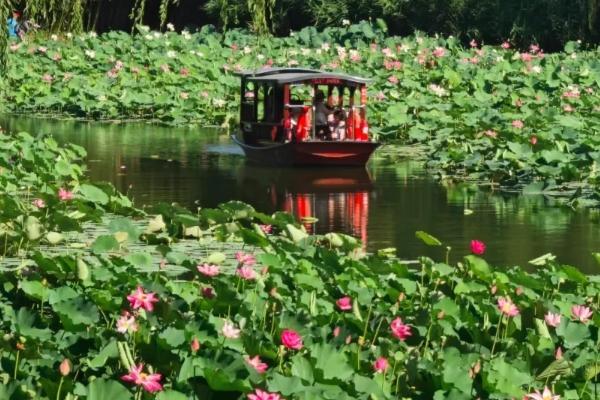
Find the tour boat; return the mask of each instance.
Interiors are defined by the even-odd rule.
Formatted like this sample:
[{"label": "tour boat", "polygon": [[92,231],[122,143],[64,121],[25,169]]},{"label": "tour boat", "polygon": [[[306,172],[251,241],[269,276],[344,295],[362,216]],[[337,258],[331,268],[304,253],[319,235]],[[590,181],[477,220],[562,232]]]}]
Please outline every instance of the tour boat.
[{"label": "tour boat", "polygon": [[367,84],[369,80],[364,78],[309,69],[293,68],[266,68],[261,70],[240,72],[241,86],[240,130],[231,137],[243,150],[248,160],[262,164],[287,165],[364,166],[379,143],[370,140],[366,116]]}]

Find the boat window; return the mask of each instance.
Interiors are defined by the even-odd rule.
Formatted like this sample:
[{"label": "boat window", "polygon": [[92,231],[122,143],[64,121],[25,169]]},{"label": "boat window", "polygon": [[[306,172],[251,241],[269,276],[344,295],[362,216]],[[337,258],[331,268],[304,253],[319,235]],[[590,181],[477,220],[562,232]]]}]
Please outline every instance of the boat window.
[{"label": "boat window", "polygon": [[256,106],[255,102],[256,90],[256,86],[254,82],[246,82],[242,90],[243,96],[241,103],[242,103],[241,112],[242,112],[241,119],[243,121],[256,121]]}]

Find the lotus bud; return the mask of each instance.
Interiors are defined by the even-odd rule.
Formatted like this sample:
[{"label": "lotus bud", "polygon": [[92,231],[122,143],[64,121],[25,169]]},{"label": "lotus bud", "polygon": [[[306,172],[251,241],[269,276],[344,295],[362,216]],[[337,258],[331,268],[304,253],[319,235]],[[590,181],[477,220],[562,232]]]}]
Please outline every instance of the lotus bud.
[{"label": "lotus bud", "polygon": [[277,297],[278,293],[277,294],[277,289],[278,288],[274,287],[269,291],[269,295],[272,297]]},{"label": "lotus bud", "polygon": [[445,316],[445,312],[442,310],[438,312],[437,317],[439,319],[443,319]]},{"label": "lotus bud", "polygon": [[341,329],[339,326],[336,326],[333,330],[333,337],[338,337],[340,333]]},{"label": "lotus bud", "polygon": [[207,299],[211,299],[215,297],[215,292],[214,292],[212,287],[208,286],[210,287],[204,287],[201,292],[203,297]]},{"label": "lotus bud", "polygon": [[404,292],[401,292],[399,296],[398,297],[398,301],[399,303],[405,300],[406,298],[406,296]]},{"label": "lotus bud", "polygon": [[363,336],[359,336],[358,341],[359,346],[361,346],[362,347],[365,343],[365,338]]},{"label": "lotus bud", "polygon": [[558,360],[562,359],[563,357],[562,348],[560,346],[556,348],[555,355],[555,359]]},{"label": "lotus bud", "polygon": [[348,335],[345,340],[346,345],[347,344],[350,344],[352,342],[352,338],[351,335]]},{"label": "lotus bud", "polygon": [[264,266],[261,270],[261,274],[264,275],[266,275],[267,274],[269,269],[268,266]]},{"label": "lotus bud", "polygon": [[66,376],[70,374],[71,370],[71,366],[72,367],[70,362],[68,359],[64,359],[60,364],[59,367],[59,371],[62,376]]},{"label": "lotus bud", "polygon": [[490,289],[491,294],[494,295],[496,294],[497,290],[497,286],[495,285],[493,285]]},{"label": "lotus bud", "polygon": [[26,350],[25,349],[25,344],[21,342],[17,342],[16,345],[16,349],[20,351]]},{"label": "lotus bud", "polygon": [[521,295],[523,292],[523,288],[521,287],[517,287],[515,290],[516,295]]},{"label": "lotus bud", "polygon": [[197,338],[195,336],[191,342],[190,347],[192,352],[195,353],[199,350],[200,346],[200,344]]}]

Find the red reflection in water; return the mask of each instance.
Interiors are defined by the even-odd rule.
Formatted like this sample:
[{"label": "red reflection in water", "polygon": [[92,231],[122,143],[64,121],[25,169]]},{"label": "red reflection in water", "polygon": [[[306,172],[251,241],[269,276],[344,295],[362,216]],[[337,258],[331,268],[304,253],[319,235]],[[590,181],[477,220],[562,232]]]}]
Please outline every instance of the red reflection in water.
[{"label": "red reflection in water", "polygon": [[[368,241],[368,229],[369,194],[366,190],[361,192],[341,193],[286,193],[281,209],[291,214],[304,223],[308,233],[346,232],[358,237],[362,242],[364,248]],[[305,221],[312,218],[318,218],[317,222]]]}]

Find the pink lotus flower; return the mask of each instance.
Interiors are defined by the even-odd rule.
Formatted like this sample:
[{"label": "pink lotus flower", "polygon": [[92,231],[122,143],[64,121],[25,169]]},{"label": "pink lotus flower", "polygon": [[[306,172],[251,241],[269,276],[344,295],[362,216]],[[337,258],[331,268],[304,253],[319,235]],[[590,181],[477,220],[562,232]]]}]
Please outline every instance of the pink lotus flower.
[{"label": "pink lotus flower", "polygon": [[236,275],[245,280],[252,280],[256,279],[256,273],[252,267],[244,266],[236,269]]},{"label": "pink lotus flower", "polygon": [[587,323],[592,315],[593,313],[590,308],[582,305],[575,305],[571,307],[571,312],[574,319],[578,320],[583,323]]},{"label": "pink lotus flower", "polygon": [[73,198],[73,192],[69,191],[68,190],[63,188],[59,188],[58,195],[59,200],[64,201],[72,200]]},{"label": "pink lotus flower", "polygon": [[439,58],[444,57],[446,53],[446,49],[443,47],[436,47],[433,51],[432,53],[434,57]]},{"label": "pink lotus flower", "polygon": [[255,389],[255,392],[251,394],[248,394],[248,400],[283,400],[280,395],[276,393],[272,393],[260,390],[261,389]]},{"label": "pink lotus flower", "polygon": [[303,343],[302,338],[299,333],[294,330],[290,329],[284,329],[281,334],[281,341],[284,346],[289,349],[299,350],[303,348]]},{"label": "pink lotus flower", "polygon": [[383,357],[380,357],[374,362],[373,367],[375,371],[375,372],[384,373],[389,367],[389,363],[387,359]]},{"label": "pink lotus flower", "polygon": [[205,263],[197,266],[197,270],[203,275],[208,277],[212,277],[216,276],[220,274],[220,267],[216,265],[212,264]]},{"label": "pink lotus flower", "polygon": [[130,302],[130,306],[134,309],[138,309],[141,308],[149,312],[153,311],[154,307],[154,303],[159,301],[154,292],[145,293],[142,287],[138,286],[135,292],[127,296],[127,300]]},{"label": "pink lotus flower", "polygon": [[224,337],[232,339],[236,339],[240,337],[241,330],[235,327],[235,325],[230,321],[226,320],[223,325],[221,331]]},{"label": "pink lotus flower", "polygon": [[532,135],[529,140],[532,146],[535,146],[537,144],[538,140],[537,136],[533,135]]},{"label": "pink lotus flower", "polygon": [[263,233],[268,234],[270,234],[272,231],[272,225],[268,224],[260,224],[259,227]]},{"label": "pink lotus flower", "polygon": [[477,240],[472,240],[470,244],[470,248],[472,253],[476,255],[483,255],[486,249],[486,245],[481,241]]},{"label": "pink lotus flower", "polygon": [[189,75],[189,70],[185,68],[181,68],[179,72],[180,74],[180,75],[185,77]]},{"label": "pink lotus flower", "polygon": [[375,98],[379,101],[384,101],[386,99],[386,95],[381,91],[379,91],[375,96]]},{"label": "pink lotus flower", "polygon": [[532,61],[533,57],[531,54],[527,53],[522,53],[521,52],[520,57],[522,61],[527,63]]},{"label": "pink lotus flower", "polygon": [[118,60],[115,62],[114,69],[118,71],[122,69],[124,67],[124,63],[120,60]]},{"label": "pink lotus flower", "polygon": [[565,112],[569,113],[574,111],[574,108],[570,105],[568,104],[564,106],[563,109]]},{"label": "pink lotus flower", "polygon": [[236,261],[237,259],[239,265],[242,266],[251,266],[255,264],[256,260],[255,256],[249,253],[237,252],[236,255]]},{"label": "pink lotus flower", "polygon": [[384,57],[393,57],[393,52],[389,47],[388,49],[387,47],[382,49],[382,54],[383,52]]},{"label": "pink lotus flower", "polygon": [[505,49],[505,50],[510,48],[511,47],[509,42],[508,41],[504,41],[501,45],[501,48]]},{"label": "pink lotus flower", "polygon": [[112,79],[114,79],[118,77],[118,72],[117,70],[113,68],[107,72],[107,76]]},{"label": "pink lotus flower", "polygon": [[45,53],[47,52],[47,48],[43,46],[39,46],[37,49],[38,52],[46,54]]},{"label": "pink lotus flower", "polygon": [[43,75],[41,79],[42,79],[43,82],[50,83],[52,82],[54,78],[53,79],[52,75],[46,73],[46,74]]},{"label": "pink lotus flower", "polygon": [[52,60],[57,62],[61,60],[62,58],[61,54],[60,53],[56,53],[52,56]]},{"label": "pink lotus flower", "polygon": [[397,84],[399,80],[398,79],[396,76],[393,75],[388,78],[388,81],[393,84]]},{"label": "pink lotus flower", "polygon": [[341,298],[336,301],[336,304],[340,310],[345,311],[351,310],[352,308],[352,300],[350,297],[346,296]]},{"label": "pink lotus flower", "polygon": [[189,97],[189,93],[187,92],[180,92],[179,97],[184,100],[187,100]]},{"label": "pink lotus flower", "polygon": [[45,203],[43,199],[41,199],[37,198],[39,199],[34,199],[32,202],[33,205],[38,208],[44,208],[46,204]]},{"label": "pink lotus flower", "polygon": [[548,312],[544,317],[545,321],[548,326],[556,327],[560,324],[561,320],[561,314],[557,313]]},{"label": "pink lotus flower", "polygon": [[531,53],[534,54],[538,53],[540,50],[540,49],[539,45],[535,44],[530,45],[530,49],[529,47]]},{"label": "pink lotus flower", "polygon": [[558,395],[554,395],[547,386],[543,389],[543,394],[536,390],[535,392],[526,395],[525,397],[532,400],[560,400],[560,396]]},{"label": "pink lotus flower", "polygon": [[138,366],[132,366],[128,374],[121,377],[122,381],[131,382],[138,386],[141,386],[145,390],[150,393],[157,392],[162,390],[162,386],[160,383],[161,378],[161,374],[149,374],[142,372],[143,368],[143,364],[139,364]]},{"label": "pink lotus flower", "polygon": [[488,137],[493,139],[497,137],[497,132],[496,132],[493,130],[486,130],[484,133],[484,135]]},{"label": "pink lotus flower", "polygon": [[408,337],[412,336],[411,327],[403,323],[400,317],[397,317],[391,322],[390,327],[393,335],[397,338],[402,341],[406,340]]},{"label": "pink lotus flower", "polygon": [[510,298],[499,297],[497,302],[498,308],[501,312],[509,317],[513,317],[519,314],[519,312],[518,307],[514,304]]},{"label": "pink lotus flower", "polygon": [[519,120],[515,120],[513,121],[512,122],[512,126],[517,129],[521,129],[525,126],[524,125],[523,121]]},{"label": "pink lotus flower", "polygon": [[478,47],[478,44],[476,40],[474,39],[472,39],[469,44],[470,44],[471,49],[472,48],[474,48]]},{"label": "pink lotus flower", "polygon": [[136,332],[139,327],[136,321],[135,316],[131,315],[129,312],[125,311],[120,317],[117,321],[116,326],[117,324],[117,331],[121,333],[129,333]]},{"label": "pink lotus flower", "polygon": [[200,343],[199,341],[195,336],[190,343],[190,348],[193,353],[196,353],[200,348]]},{"label": "pink lotus flower", "polygon": [[265,363],[261,361],[260,357],[257,354],[256,356],[252,358],[248,357],[248,356],[244,358],[247,364],[248,364],[254,368],[259,374],[262,374],[266,372],[268,368],[268,364]]}]

